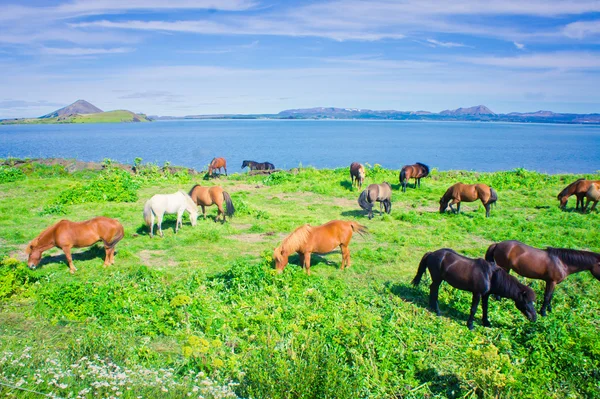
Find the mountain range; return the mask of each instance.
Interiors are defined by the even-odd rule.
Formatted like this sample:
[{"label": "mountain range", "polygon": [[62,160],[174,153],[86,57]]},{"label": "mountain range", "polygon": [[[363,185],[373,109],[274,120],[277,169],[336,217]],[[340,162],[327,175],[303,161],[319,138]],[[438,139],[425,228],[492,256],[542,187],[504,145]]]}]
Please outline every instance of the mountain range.
[{"label": "mountain range", "polygon": [[425,120],[511,122],[552,123],[583,124],[600,124],[600,113],[590,114],[555,113],[550,111],[542,111],[522,113],[514,112],[506,114],[497,114],[484,105],[465,108],[459,108],[452,110],[446,110],[436,113],[421,110],[417,111],[378,110],[351,108],[321,107],[298,109],[291,109],[282,111],[276,114],[229,114],[207,115],[191,115],[183,117],[177,117],[163,116],[150,118],[163,120],[182,119],[349,119],[372,120]]}]

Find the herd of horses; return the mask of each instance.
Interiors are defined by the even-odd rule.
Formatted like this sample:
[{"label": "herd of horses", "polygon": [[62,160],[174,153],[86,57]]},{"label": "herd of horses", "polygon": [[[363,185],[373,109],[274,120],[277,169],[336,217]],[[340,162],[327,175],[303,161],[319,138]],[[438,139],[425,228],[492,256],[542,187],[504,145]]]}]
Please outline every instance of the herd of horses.
[{"label": "herd of horses", "polygon": [[[504,241],[491,245],[483,258],[472,259],[445,248],[424,254],[412,283],[417,286],[428,269],[431,278],[429,306],[435,313],[440,314],[438,301],[439,287],[444,280],[457,289],[471,292],[473,296],[467,327],[473,329],[474,316],[481,301],[483,311],[482,324],[489,327],[488,308],[489,297],[512,299],[518,309],[531,321],[535,321],[537,316],[534,305],[536,296],[534,291],[509,274],[511,270],[524,277],[547,282],[540,314],[544,316],[552,310],[551,301],[555,287],[571,274],[587,270],[600,281],[600,254],[587,251],[558,248],[538,249],[517,241]],[[124,228],[118,220],[105,217],[97,217],[87,221],[77,222],[62,220],[44,230],[27,246],[28,266],[33,269],[38,266],[43,252],[55,246],[63,250],[71,273],[76,271],[71,255],[71,248],[89,247],[102,240],[106,251],[104,267],[114,264],[115,247],[124,236]],[[311,254],[326,254],[340,247],[342,255],[341,270],[351,265],[349,244],[354,233],[369,234],[367,227],[354,221],[334,220],[319,226],[302,225],[289,234],[272,253],[276,271],[282,272],[291,254],[298,253],[300,263],[309,276]],[[199,205],[206,219],[206,206],[217,205],[218,211],[215,222],[233,216],[235,211],[230,195],[219,186],[206,187],[195,184],[189,192],[181,191],[171,194],[156,194],[145,203],[143,211],[144,220],[149,230],[149,236],[153,237],[155,223],[162,238],[163,233],[161,224],[165,213],[176,214],[175,234],[182,225],[182,214],[188,211],[191,225],[196,226]],[[457,183],[448,188],[440,200],[440,212],[444,213],[448,205],[454,213],[460,212],[460,203],[481,200],[489,217],[490,206],[498,200],[497,193],[487,185]],[[563,209],[571,195],[577,196],[577,208],[585,211],[590,202],[594,202],[593,210],[600,199],[600,182],[579,179],[568,186],[557,196]],[[388,182],[370,185],[359,196],[358,203],[371,220],[373,203],[380,202],[380,210],[390,214],[392,187]],[[430,167],[421,163],[402,167],[399,178],[403,193],[410,178],[415,179],[414,188],[420,187],[420,179],[428,176]],[[350,167],[352,185],[361,188],[366,175],[364,166],[354,161]],[[273,170],[273,164],[244,161],[241,168],[248,167],[252,170]],[[214,158],[210,165],[209,173],[220,168],[227,169],[224,158]],[[589,202],[583,204],[585,197]]]}]

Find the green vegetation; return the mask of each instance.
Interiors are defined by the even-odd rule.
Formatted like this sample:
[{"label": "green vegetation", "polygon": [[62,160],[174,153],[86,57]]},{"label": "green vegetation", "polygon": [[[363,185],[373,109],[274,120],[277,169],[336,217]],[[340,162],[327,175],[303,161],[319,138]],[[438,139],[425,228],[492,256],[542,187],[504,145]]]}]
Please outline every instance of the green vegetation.
[{"label": "green vegetation", "polygon": [[[570,276],[555,292],[552,314],[530,324],[508,300],[490,302],[491,329],[481,327],[479,310],[473,333],[465,327],[472,295],[443,285],[440,294],[441,318],[427,310],[428,276],[418,289],[409,285],[423,253],[448,246],[468,256],[483,256],[491,242],[514,238],[539,247],[554,246],[600,251],[599,212],[584,214],[573,212],[574,198],[565,212],[558,209],[557,193],[580,175],[543,175],[525,170],[491,173],[433,171],[420,188],[399,192],[398,172],[368,166],[366,184],[387,180],[394,185],[392,213],[369,221],[355,203],[359,193],[352,190],[347,169],[325,170],[302,168],[261,177],[236,174],[209,182],[180,173],[165,173],[156,165],[139,166],[137,176],[109,167],[101,172],[82,171],[69,174],[54,167],[28,166],[17,172],[7,167],[0,168],[0,308],[0,384],[0,396],[38,398],[15,387],[66,397],[199,397],[291,398],[490,397],[600,397],[599,283],[587,272]],[[75,253],[76,275],[70,275],[61,250],[48,250],[37,271],[26,268],[23,247],[46,227],[63,218],[82,220],[98,215],[119,218],[127,233],[117,248],[116,265],[104,270],[101,245]],[[189,189],[194,184],[220,184],[231,194],[238,213],[224,225],[212,222],[217,209],[208,207],[209,219],[192,228],[186,218],[178,235],[173,234],[174,214],[163,223],[166,237],[150,239],[142,222],[142,204],[153,194]],[[321,224],[332,219],[354,219],[370,227],[371,237],[355,236],[351,243],[352,268],[340,272],[340,252],[313,257],[310,278],[300,269],[296,255],[281,275],[271,268],[272,249],[293,229],[303,223]],[[499,201],[488,219],[480,202],[462,205],[462,215],[438,214],[438,200],[447,187],[458,181],[488,183],[498,191]],[[540,298],[545,283],[528,280]]]},{"label": "green vegetation", "polygon": [[91,114],[78,114],[48,118],[32,118],[12,119],[0,120],[0,124],[58,124],[81,123],[110,123],[133,122],[151,122],[144,114],[136,114],[130,111],[124,110],[116,110],[114,111],[110,111]]}]

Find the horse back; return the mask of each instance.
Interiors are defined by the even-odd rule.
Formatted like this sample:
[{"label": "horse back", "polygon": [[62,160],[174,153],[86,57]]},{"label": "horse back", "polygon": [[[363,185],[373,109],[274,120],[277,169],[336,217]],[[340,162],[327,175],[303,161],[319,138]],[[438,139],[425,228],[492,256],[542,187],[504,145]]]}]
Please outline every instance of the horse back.
[{"label": "horse back", "polygon": [[490,289],[490,284],[492,273],[492,265],[483,259],[474,259],[463,256],[450,249],[441,249],[433,253],[435,258],[439,259],[439,277],[454,287],[466,291],[481,293],[487,293]]},{"label": "horse back", "polygon": [[347,245],[349,243],[353,233],[351,222],[338,220],[334,220],[313,228],[309,241],[312,252],[321,253],[325,253],[330,252],[341,244]]},{"label": "horse back", "polygon": [[552,270],[557,270],[562,268],[561,264],[557,264],[556,260],[551,258],[546,251],[525,244],[519,241],[513,240],[509,240],[498,243],[494,251],[494,260],[496,264],[506,270],[513,270],[518,274],[525,277],[537,279],[544,279],[551,274],[556,274]]}]

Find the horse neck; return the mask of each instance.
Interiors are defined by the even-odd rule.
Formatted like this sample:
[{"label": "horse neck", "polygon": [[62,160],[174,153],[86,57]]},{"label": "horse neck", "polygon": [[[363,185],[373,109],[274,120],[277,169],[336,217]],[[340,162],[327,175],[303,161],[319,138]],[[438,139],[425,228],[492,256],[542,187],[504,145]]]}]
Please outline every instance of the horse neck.
[{"label": "horse neck", "polygon": [[55,246],[54,233],[56,229],[56,225],[54,225],[42,232],[37,238],[37,244],[35,248],[43,252]]}]

